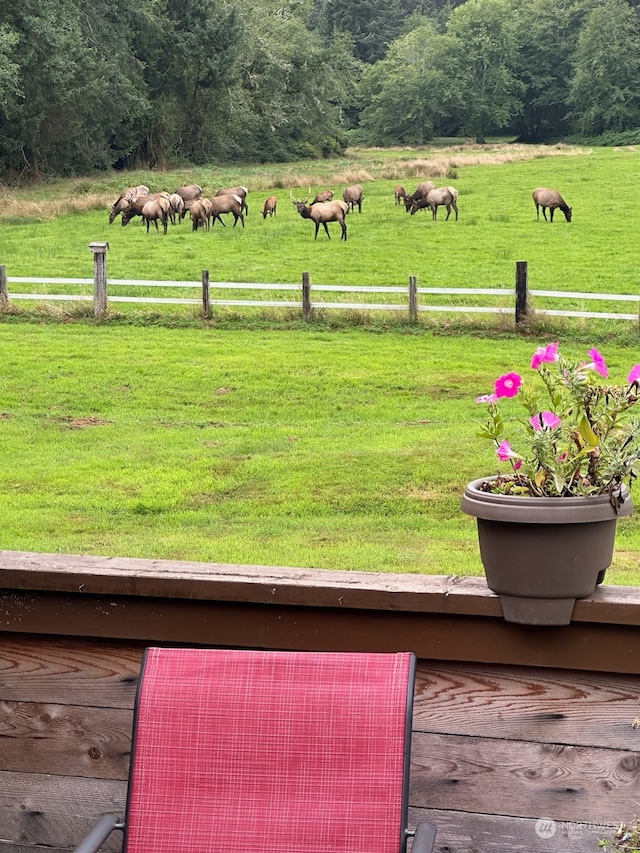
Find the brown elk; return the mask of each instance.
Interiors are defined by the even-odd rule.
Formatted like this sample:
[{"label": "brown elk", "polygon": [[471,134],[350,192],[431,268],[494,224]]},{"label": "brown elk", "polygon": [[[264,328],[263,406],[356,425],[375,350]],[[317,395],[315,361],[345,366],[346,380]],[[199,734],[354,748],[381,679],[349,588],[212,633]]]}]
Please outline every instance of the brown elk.
[{"label": "brown elk", "polygon": [[305,219],[311,219],[315,224],[315,234],[314,239],[317,239],[319,228],[321,224],[330,240],[330,235],[328,227],[328,222],[339,222],[342,231],[341,239],[347,241],[347,228],[345,220],[349,207],[345,202],[340,200],[311,204],[307,204],[308,199],[296,200],[290,192],[291,198],[293,203],[301,217]]},{"label": "brown elk", "polygon": [[242,186],[235,186],[237,187],[226,188],[218,190],[215,197],[226,195],[234,195],[240,197],[241,201],[241,210],[248,216],[248,206],[246,200],[248,189]]},{"label": "brown elk", "polygon": [[350,210],[353,212],[356,204],[360,213],[361,213],[362,203],[364,196],[364,191],[362,185],[351,185],[344,190],[343,195],[344,202],[348,204]]},{"label": "brown elk", "polygon": [[147,234],[149,231],[149,224],[153,221],[158,232],[158,220],[163,224],[163,234],[167,234],[169,214],[171,205],[168,199],[163,196],[149,200],[143,205],[141,213],[142,219],[146,224]]},{"label": "brown elk", "polygon": [[122,213],[121,222],[122,226],[126,226],[135,216],[142,216],[142,210],[145,204],[149,201],[161,198],[169,199],[169,194],[165,192],[158,192],[146,195],[136,196],[128,200],[124,200],[122,208],[120,212]]},{"label": "brown elk", "polygon": [[208,232],[210,225],[210,219],[213,206],[209,198],[197,198],[188,200],[184,204],[189,211],[192,223],[192,230],[197,231],[200,226]]},{"label": "brown elk", "polygon": [[431,190],[425,197],[411,205],[411,215],[413,215],[419,210],[428,207],[432,213],[432,219],[436,221],[437,215],[437,208],[440,206],[445,206],[447,210],[447,215],[446,219],[448,221],[452,207],[455,212],[456,222],[458,218],[458,210],[457,203],[458,191],[453,187],[449,186]]},{"label": "brown elk", "polygon": [[312,201],[311,205],[318,203],[322,203],[327,202],[332,200],[334,196],[334,192],[330,190],[326,190],[318,193]]},{"label": "brown elk", "polygon": [[267,198],[264,203],[262,214],[265,220],[268,215],[272,217],[276,215],[277,201],[277,197],[273,195]]},{"label": "brown elk", "polygon": [[169,197],[170,206],[169,217],[172,224],[176,224],[176,221],[181,222],[185,214],[185,203],[183,197],[176,193],[172,193]]},{"label": "brown elk", "polygon": [[420,183],[412,195],[405,195],[405,206],[406,212],[410,212],[412,205],[426,197],[428,193],[436,188],[434,183],[431,181],[426,181]]},{"label": "brown elk", "polygon": [[193,184],[175,188],[174,193],[180,196],[185,202],[192,199],[199,198],[202,194],[202,189],[199,185]]},{"label": "brown elk", "polygon": [[212,207],[211,212],[212,228],[215,224],[216,219],[220,222],[223,227],[226,227],[220,215],[231,213],[234,217],[234,228],[237,224],[237,221],[240,220],[244,229],[245,225],[243,212],[244,201],[239,195],[233,194],[226,194],[222,195],[217,195],[211,199]]},{"label": "brown elk", "polygon": [[109,224],[112,224],[115,219],[126,207],[128,201],[137,196],[149,195],[149,188],[143,185],[137,185],[139,186],[125,188],[111,207],[109,219]]},{"label": "brown elk", "polygon": [[407,194],[404,186],[398,184],[395,186],[394,191],[395,204],[398,205],[405,202]]},{"label": "brown elk", "polygon": [[554,211],[558,207],[564,214],[567,222],[571,222],[572,218],[572,208],[568,206],[558,191],[553,189],[545,188],[536,188],[532,194],[536,209],[537,220],[539,220],[539,210],[542,209],[544,219],[547,220],[546,210],[549,209],[550,213],[549,221],[553,222]]}]

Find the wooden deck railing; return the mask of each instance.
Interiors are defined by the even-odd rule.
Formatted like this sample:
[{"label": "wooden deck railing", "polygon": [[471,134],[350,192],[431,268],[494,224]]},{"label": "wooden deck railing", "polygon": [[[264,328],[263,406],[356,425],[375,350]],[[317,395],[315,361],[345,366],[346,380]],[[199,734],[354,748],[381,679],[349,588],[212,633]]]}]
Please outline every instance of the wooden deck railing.
[{"label": "wooden deck railing", "polygon": [[[142,651],[149,644],[187,644],[255,648],[383,651],[414,650],[419,658],[414,714],[410,813],[413,821],[427,818],[439,824],[439,853],[514,853],[518,851],[597,852],[597,840],[639,810],[640,734],[632,722],[640,713],[640,589],[602,586],[592,598],[577,602],[570,626],[549,628],[512,625],[502,619],[499,601],[480,578],[435,577],[9,552],[0,553],[0,848],[7,853],[61,853],[69,850],[98,815],[124,808],[133,704]],[[117,836],[107,849],[119,850]]]}]

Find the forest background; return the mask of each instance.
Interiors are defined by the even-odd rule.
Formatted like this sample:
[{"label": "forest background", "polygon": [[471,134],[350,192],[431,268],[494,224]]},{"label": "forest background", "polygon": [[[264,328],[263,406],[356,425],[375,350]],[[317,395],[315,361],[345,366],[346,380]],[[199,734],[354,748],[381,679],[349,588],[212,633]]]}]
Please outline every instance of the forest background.
[{"label": "forest background", "polygon": [[155,168],[213,162],[272,162],[332,156],[354,145],[415,145],[437,137],[471,137],[481,143],[488,134],[508,133],[525,142],[573,141],[599,145],[640,143],[640,29],[638,0],[287,0],[68,0],[24,0],[20,4],[0,0],[0,175],[7,184],[42,175],[70,175],[110,169]]}]

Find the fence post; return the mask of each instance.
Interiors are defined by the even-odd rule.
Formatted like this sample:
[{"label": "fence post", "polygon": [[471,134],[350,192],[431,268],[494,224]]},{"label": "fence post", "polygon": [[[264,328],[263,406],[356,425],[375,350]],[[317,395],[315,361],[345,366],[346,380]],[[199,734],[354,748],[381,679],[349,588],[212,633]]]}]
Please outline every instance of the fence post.
[{"label": "fence post", "polygon": [[309,273],[305,271],[302,275],[302,308],[303,318],[305,321],[310,319],[311,314],[311,289]]},{"label": "fence post", "polygon": [[417,280],[416,276],[409,276],[409,312],[411,321],[416,321],[418,313],[417,292]]},{"label": "fence post", "polygon": [[8,297],[7,280],[6,269],[5,265],[0,265],[0,310],[5,310],[8,306]]},{"label": "fence post", "polygon": [[525,261],[516,261],[516,277],[515,288],[516,292],[515,309],[515,319],[516,325],[527,321],[528,314],[528,263]]},{"label": "fence post", "polygon": [[109,248],[109,242],[92,242],[89,247],[94,255],[94,316],[98,318],[104,316],[107,310],[107,279],[106,254]]},{"label": "fence post", "polygon": [[202,272],[202,299],[203,313],[205,318],[209,318],[211,316],[210,297],[210,285],[209,270],[205,268]]}]

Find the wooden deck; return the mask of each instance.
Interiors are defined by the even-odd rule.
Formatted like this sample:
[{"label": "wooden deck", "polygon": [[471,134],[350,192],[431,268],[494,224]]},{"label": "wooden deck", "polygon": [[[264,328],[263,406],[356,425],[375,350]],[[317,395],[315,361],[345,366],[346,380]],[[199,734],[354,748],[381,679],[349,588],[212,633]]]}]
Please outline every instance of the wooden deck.
[{"label": "wooden deck", "polygon": [[[133,705],[142,652],[146,644],[194,644],[269,648],[414,650],[419,656],[414,715],[410,809],[412,823],[425,818],[438,823],[437,850],[441,853],[506,853],[513,851],[598,851],[597,840],[640,810],[640,733],[631,723],[640,713],[640,590],[606,587],[576,606],[576,621],[564,628],[532,628],[509,625],[501,619],[499,600],[487,591],[483,580],[365,574],[0,552],[0,850],[4,853],[61,853],[72,848],[96,817],[108,811],[122,812],[125,799]],[[120,848],[117,834],[105,848],[116,853]]]}]

